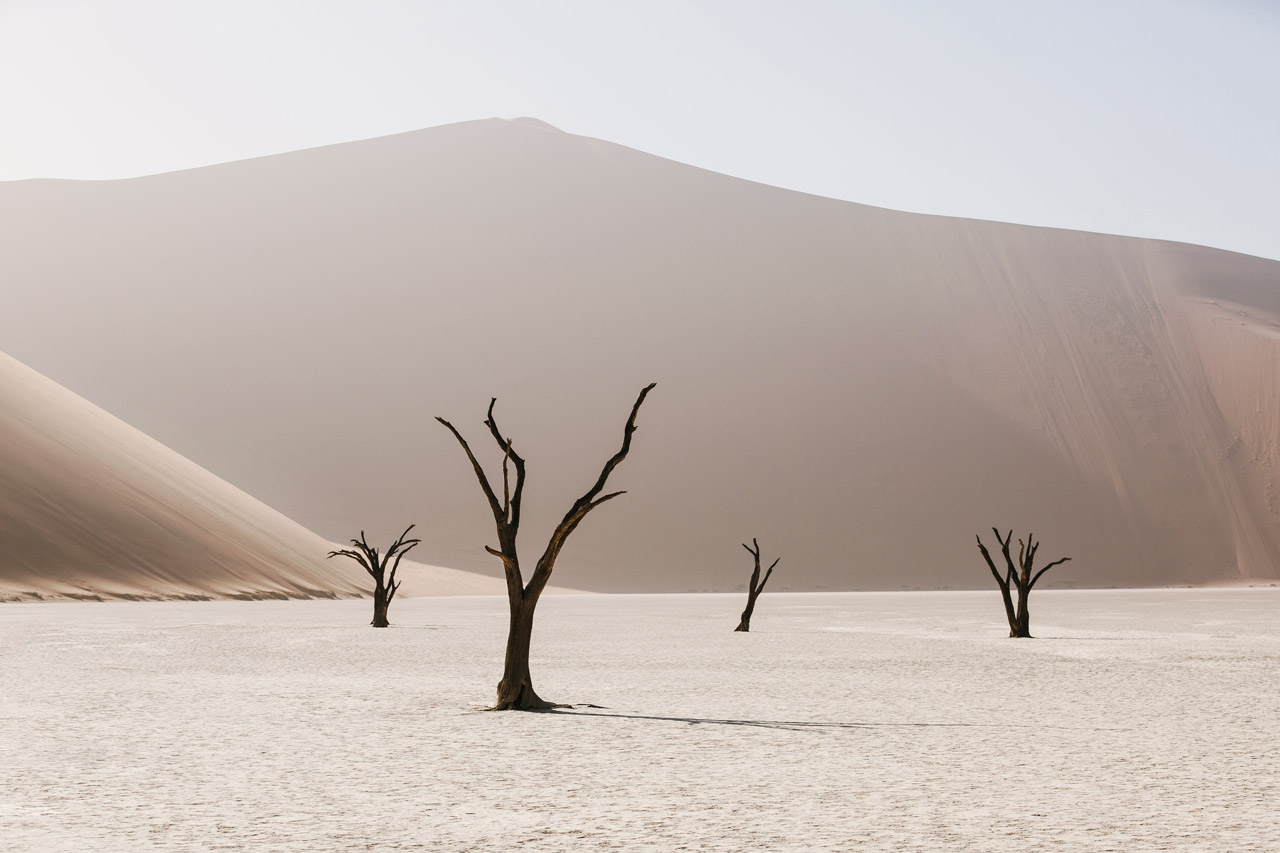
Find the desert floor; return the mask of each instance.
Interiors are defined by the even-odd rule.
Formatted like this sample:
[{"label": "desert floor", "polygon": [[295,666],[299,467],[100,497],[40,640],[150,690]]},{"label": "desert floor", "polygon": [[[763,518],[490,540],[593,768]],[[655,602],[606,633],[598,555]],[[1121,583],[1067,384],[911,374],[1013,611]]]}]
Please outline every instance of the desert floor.
[{"label": "desert floor", "polygon": [[485,713],[499,674],[507,618],[500,598],[410,599],[394,602],[391,630],[370,629],[368,601],[0,604],[0,848],[6,851],[671,850],[1276,851],[1280,837],[1280,588],[1038,592],[1032,602],[1034,641],[1007,640],[995,592],[770,594],[761,597],[751,635],[733,634],[743,595],[578,596],[543,599],[534,640],[534,683],[549,700],[604,706],[544,714]]}]

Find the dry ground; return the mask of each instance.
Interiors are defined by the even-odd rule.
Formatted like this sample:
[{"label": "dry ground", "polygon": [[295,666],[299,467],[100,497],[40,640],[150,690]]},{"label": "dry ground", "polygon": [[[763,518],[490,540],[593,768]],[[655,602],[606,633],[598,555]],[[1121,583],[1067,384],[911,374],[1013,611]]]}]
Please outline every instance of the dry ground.
[{"label": "dry ground", "polygon": [[500,671],[506,604],[495,597],[397,600],[391,630],[368,629],[368,601],[16,604],[0,606],[0,850],[15,851],[647,850],[1234,851],[1280,850],[1280,589],[1039,592],[1032,601],[1034,641],[1006,640],[996,593],[764,594],[748,635],[734,633],[740,596],[578,596],[544,600],[534,640],[537,689],[551,700],[604,706],[551,714],[483,713]]}]

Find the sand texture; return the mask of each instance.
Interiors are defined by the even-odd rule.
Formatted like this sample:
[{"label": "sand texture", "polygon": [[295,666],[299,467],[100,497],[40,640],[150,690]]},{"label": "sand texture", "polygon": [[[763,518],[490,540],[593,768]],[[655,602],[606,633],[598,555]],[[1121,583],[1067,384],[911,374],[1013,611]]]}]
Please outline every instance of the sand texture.
[{"label": "sand texture", "polygon": [[522,546],[531,552],[616,448],[629,405],[642,384],[659,383],[641,415],[632,453],[611,484],[630,493],[593,514],[563,553],[556,581],[601,590],[728,590],[744,583],[750,567],[738,543],[753,537],[782,562],[772,582],[778,589],[981,585],[988,582],[972,536],[995,525],[1039,534],[1047,557],[1074,556],[1050,578],[1074,584],[1142,585],[1276,577],[1280,567],[1280,262],[1173,243],[896,212],[761,186],[527,122],[489,120],[159,176],[112,182],[29,181],[0,185],[1,274],[12,309],[0,319],[7,351],[325,537],[339,540],[365,524],[380,538],[419,520],[426,562],[494,572],[491,518],[456,443],[431,417],[443,414],[465,431],[495,471],[500,455],[479,424],[493,395],[501,425],[530,463]]},{"label": "sand texture", "polygon": [[543,602],[534,639],[533,676],[543,697],[607,707],[552,714],[486,713],[501,668],[506,604],[498,597],[406,600],[388,631],[365,628],[367,601],[122,603],[0,607],[0,850],[30,853],[263,850],[291,853],[346,851],[881,851],[1271,853],[1280,848],[1280,696],[1280,589],[1044,592],[1032,601],[1034,640],[1009,640],[996,593],[763,594],[749,634],[734,633],[741,596],[565,596]]},{"label": "sand texture", "polygon": [[[0,354],[0,573],[0,600],[91,598],[268,598],[345,597],[366,594],[371,586],[357,567],[326,562],[327,542],[148,437],[7,356]],[[402,595],[494,593],[503,589],[499,581],[459,571],[404,563]]]}]

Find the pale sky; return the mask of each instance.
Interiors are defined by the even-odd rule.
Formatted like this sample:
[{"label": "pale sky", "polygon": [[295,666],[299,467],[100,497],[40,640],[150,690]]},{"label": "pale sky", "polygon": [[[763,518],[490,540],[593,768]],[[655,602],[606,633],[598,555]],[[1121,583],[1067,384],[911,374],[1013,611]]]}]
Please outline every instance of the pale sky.
[{"label": "pale sky", "polygon": [[0,0],[0,181],[39,177],[106,179],[161,172],[493,116],[526,116],[705,168],[797,190],[898,209],[1181,240],[1280,259],[1280,1],[1274,0],[973,0],[830,0],[697,0],[493,2],[416,2],[389,0]]}]

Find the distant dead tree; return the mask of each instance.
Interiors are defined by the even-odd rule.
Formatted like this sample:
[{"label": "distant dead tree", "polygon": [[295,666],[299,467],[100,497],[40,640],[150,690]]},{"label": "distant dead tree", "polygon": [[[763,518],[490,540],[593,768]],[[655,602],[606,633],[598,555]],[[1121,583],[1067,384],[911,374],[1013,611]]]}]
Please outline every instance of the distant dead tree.
[{"label": "distant dead tree", "polygon": [[374,615],[371,625],[378,628],[389,627],[387,615],[390,604],[401,584],[395,578],[401,558],[422,540],[405,538],[415,525],[410,525],[388,549],[385,555],[380,555],[378,549],[367,544],[365,532],[361,531],[359,539],[350,540],[354,548],[330,551],[326,557],[345,556],[357,561],[374,579]]},{"label": "distant dead tree", "polygon": [[775,559],[761,580],[761,553],[757,540],[753,537],[752,542],[754,548],[743,543],[742,547],[752,554],[754,559],[754,569],[750,579],[748,594],[748,601],[735,632],[750,632],[750,620],[758,597],[763,590],[774,568],[781,559]]},{"label": "distant dead tree", "polygon": [[[1034,534],[1029,534],[1026,543],[1019,539],[1020,549],[1016,564],[1010,553],[1012,530],[1002,539],[997,528],[992,529],[1000,545],[1006,568],[1004,574],[998,570],[982,540],[976,536],[979,549],[1001,591],[1010,629],[1009,638],[1030,638],[1028,599],[1037,581],[1050,569],[1071,559],[1066,557],[1050,562],[1033,575],[1033,563],[1040,544],[1034,538]],[[1017,590],[1017,601],[1016,608],[1012,598],[1011,586]]]},{"label": "distant dead tree", "polygon": [[[595,484],[575,502],[555,529],[527,584],[523,578],[517,553],[516,540],[521,518],[521,502],[526,473],[525,461],[514,449],[510,438],[504,438],[494,418],[495,398],[491,399],[484,423],[503,454],[501,502],[465,439],[451,423],[439,417],[435,418],[454,435],[469,459],[494,517],[499,548],[486,547],[486,551],[502,560],[508,591],[510,618],[503,676],[497,688],[497,701],[491,710],[539,710],[562,707],[541,699],[534,690],[529,670],[530,643],[535,607],[550,578],[556,560],[568,537],[592,509],[624,493],[620,491],[601,495],[611,472],[628,454],[638,410],[655,384],[649,384],[639,393],[625,426],[621,449],[606,462]],[[510,488],[509,466],[515,469],[514,491]]]}]

